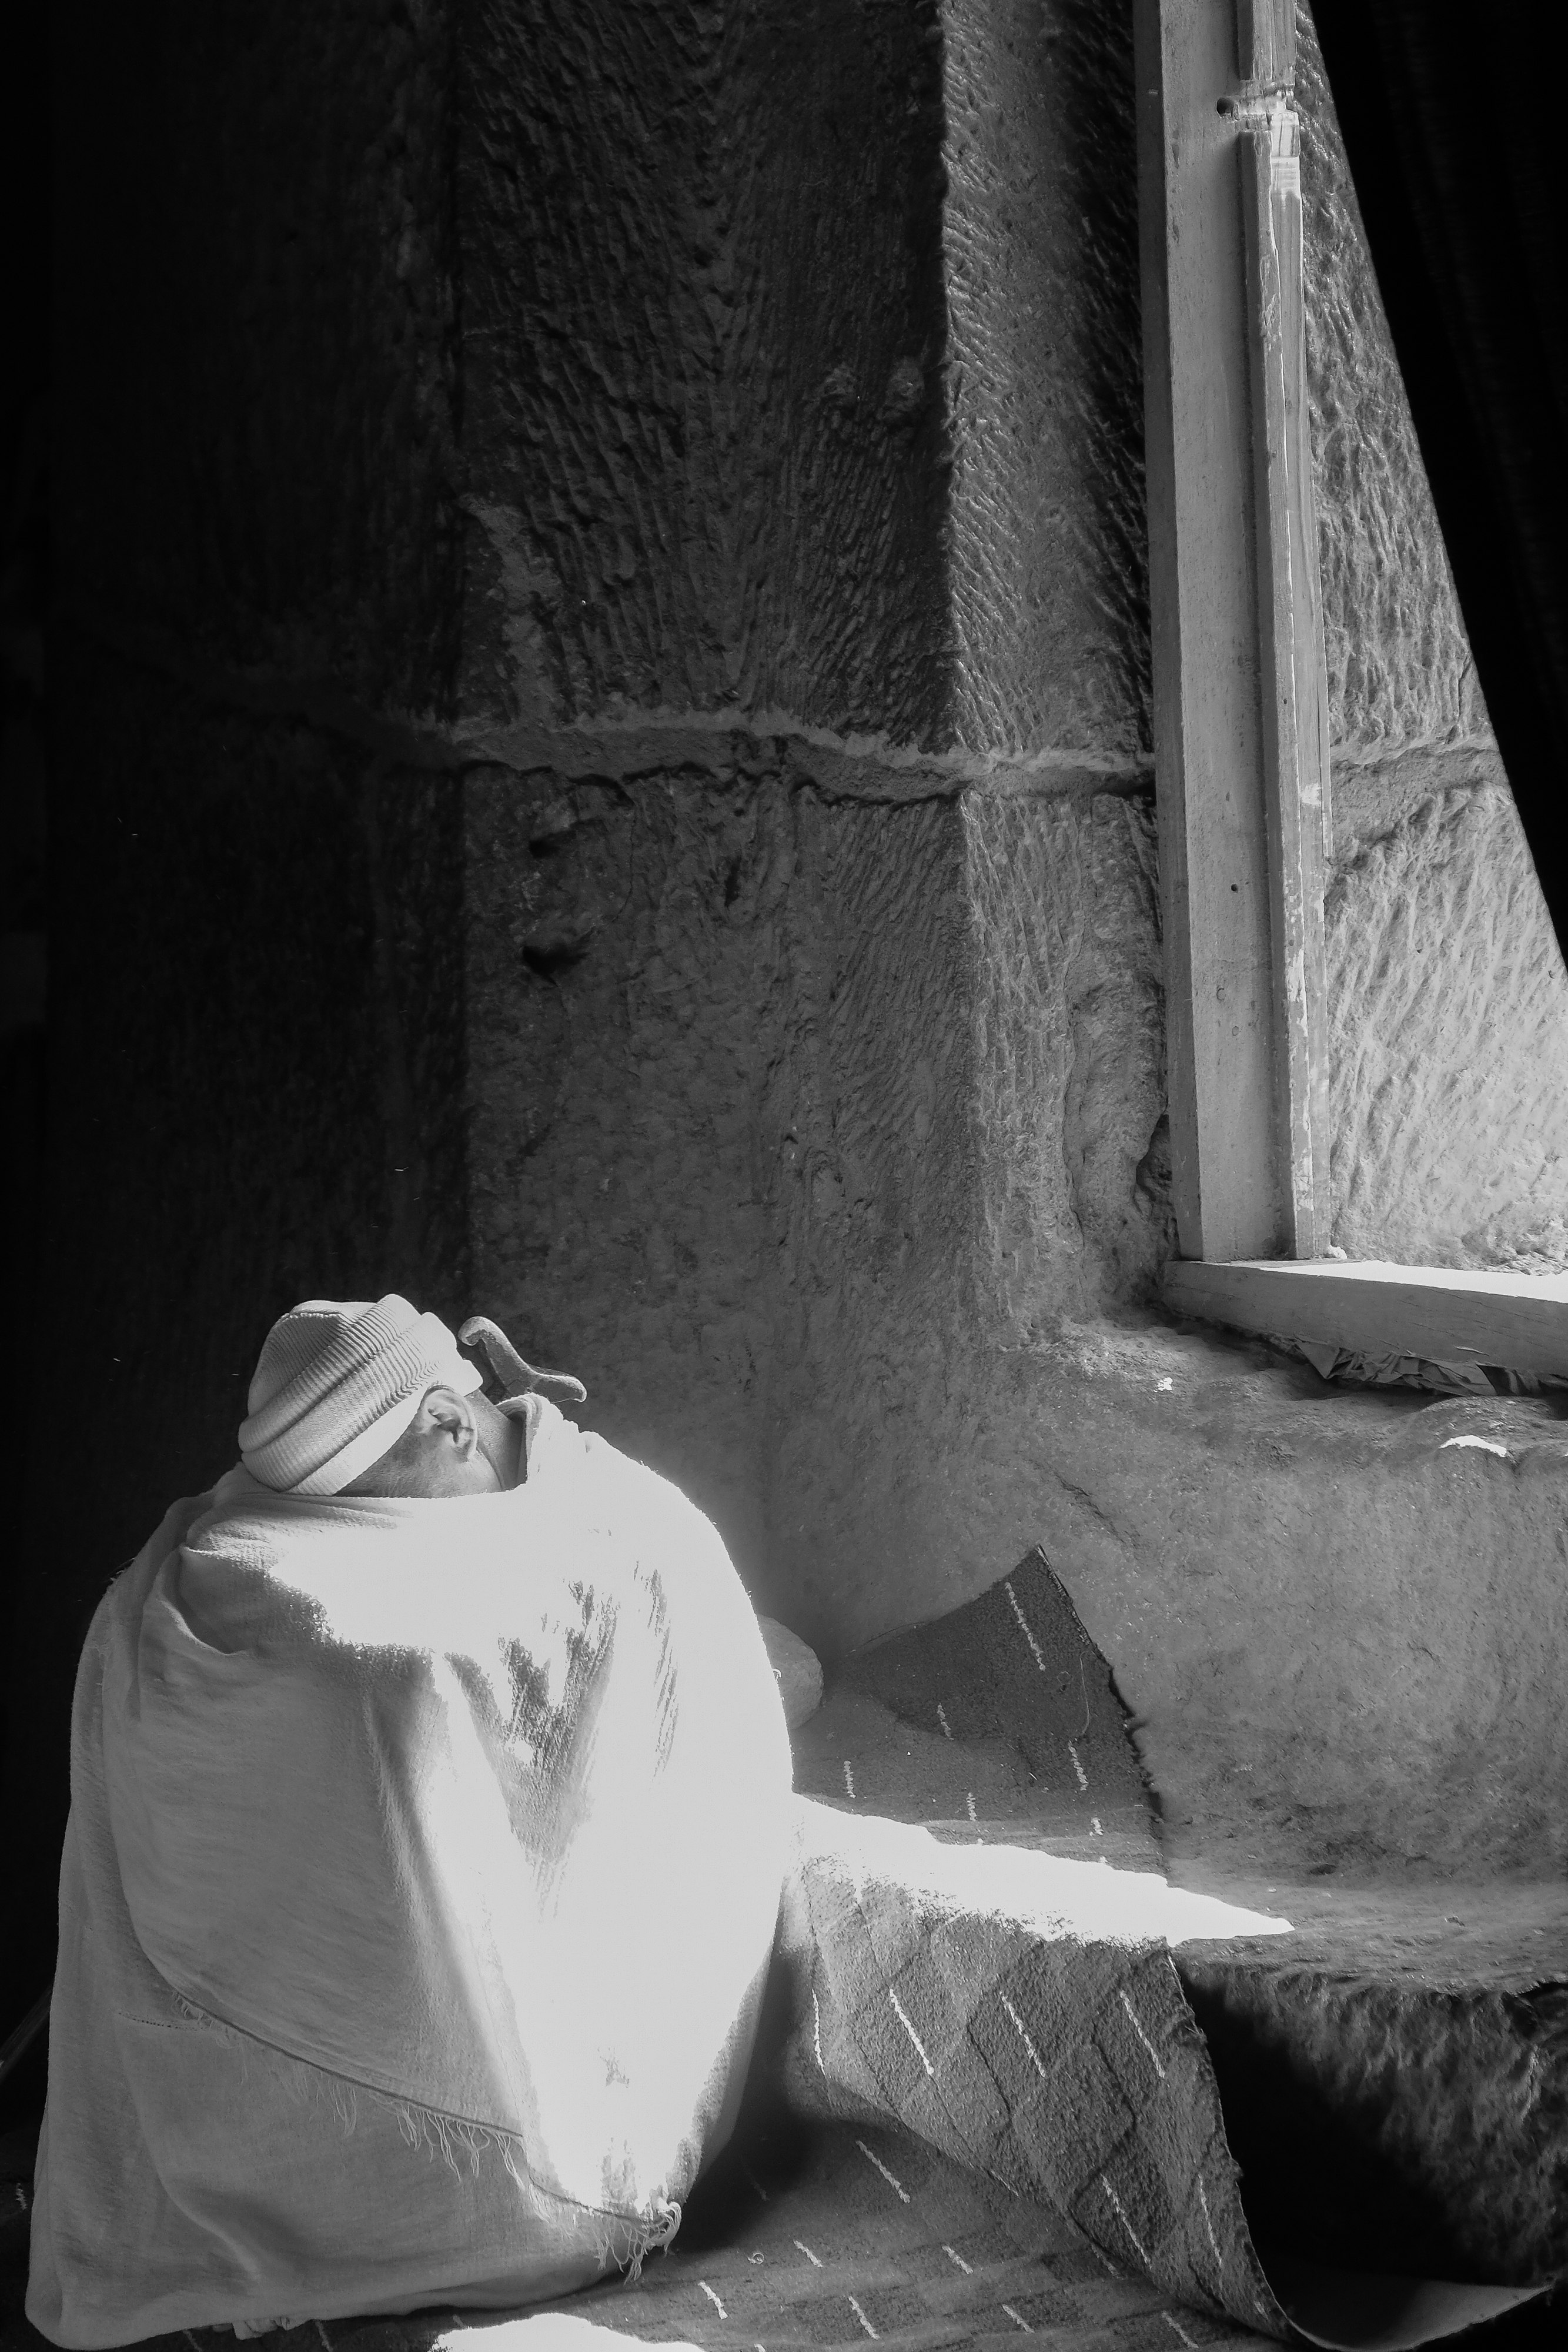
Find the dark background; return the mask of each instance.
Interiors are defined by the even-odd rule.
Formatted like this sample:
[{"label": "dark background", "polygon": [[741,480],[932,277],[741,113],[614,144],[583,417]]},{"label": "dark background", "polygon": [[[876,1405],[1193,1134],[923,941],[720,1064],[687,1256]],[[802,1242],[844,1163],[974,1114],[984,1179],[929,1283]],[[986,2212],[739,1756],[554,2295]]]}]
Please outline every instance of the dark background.
[{"label": "dark background", "polygon": [[[37,1490],[36,1456],[51,1401],[68,1412],[72,1385],[67,1352],[46,1330],[47,1271],[42,1234],[45,1114],[44,970],[47,733],[44,678],[44,626],[49,593],[47,463],[49,362],[49,49],[47,16],[33,11],[7,34],[0,159],[8,247],[4,373],[0,379],[0,461],[4,467],[4,555],[0,562],[0,808],[3,812],[4,937],[0,944],[0,1050],[4,1071],[4,1150],[0,1151],[5,1324],[16,1367],[4,1419],[3,1468],[10,1533],[0,1597],[0,1742],[16,1717],[15,1609],[24,1558],[23,1518]],[[46,1980],[53,1927],[39,1864],[27,1874],[7,1775],[0,1813],[5,1826],[5,1947],[26,1941],[25,1963],[0,1975],[0,2039]],[[50,1763],[57,1780],[62,1765],[57,1744]]]}]

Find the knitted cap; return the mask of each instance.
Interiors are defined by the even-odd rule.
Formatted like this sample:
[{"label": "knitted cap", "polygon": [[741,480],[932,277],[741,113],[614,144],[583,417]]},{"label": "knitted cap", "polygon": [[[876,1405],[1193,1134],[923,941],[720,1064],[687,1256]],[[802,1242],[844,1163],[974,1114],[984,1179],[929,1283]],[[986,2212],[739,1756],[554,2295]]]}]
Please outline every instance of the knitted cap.
[{"label": "knitted cap", "polygon": [[334,1496],[383,1454],[408,1428],[429,1388],[443,1384],[468,1395],[482,1387],[482,1372],[459,1354],[455,1335],[435,1315],[420,1312],[396,1293],[373,1303],[308,1300],[278,1319],[267,1337],[248,1393],[248,1415],[238,1431],[242,1461],[253,1476],[274,1490],[318,1496]]}]

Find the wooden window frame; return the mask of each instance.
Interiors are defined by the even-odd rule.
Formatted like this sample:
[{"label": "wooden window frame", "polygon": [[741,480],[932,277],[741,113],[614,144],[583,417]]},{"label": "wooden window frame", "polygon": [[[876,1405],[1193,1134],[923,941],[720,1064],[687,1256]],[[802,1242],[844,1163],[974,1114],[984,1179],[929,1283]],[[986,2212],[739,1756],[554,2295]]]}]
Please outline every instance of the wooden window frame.
[{"label": "wooden window frame", "polygon": [[1568,1280],[1345,1262],[1331,1257],[1326,973],[1322,908],[1331,827],[1327,687],[1307,403],[1293,0],[1134,0],[1155,769],[1166,989],[1168,1091],[1178,1255],[1166,1269],[1164,1295],[1174,1310],[1247,1329],[1361,1350],[1568,1374]]}]

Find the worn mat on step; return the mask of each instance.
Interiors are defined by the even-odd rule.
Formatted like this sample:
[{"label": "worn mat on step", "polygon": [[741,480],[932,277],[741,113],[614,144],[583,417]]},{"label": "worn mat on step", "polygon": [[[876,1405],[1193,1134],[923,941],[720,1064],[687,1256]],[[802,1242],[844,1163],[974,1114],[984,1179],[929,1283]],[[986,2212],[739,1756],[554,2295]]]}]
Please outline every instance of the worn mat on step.
[{"label": "worn mat on step", "polygon": [[1081,1622],[1065,1588],[1038,1547],[994,1588],[932,1623],[884,1638],[852,1655],[832,1679],[823,1705],[793,1736],[798,1790],[827,1802],[963,1834],[982,1829],[1016,1843],[1031,1832],[1055,1852],[1133,1868],[1159,1869],[1153,1802],[1108,1666]]},{"label": "worn mat on step", "polygon": [[[1452,2267],[1464,2282],[1544,2285],[1568,2263],[1568,1994],[1550,1986],[1507,1994],[1479,1981],[1434,1987],[1382,1975],[1376,1958],[1342,1951],[1326,1969],[1320,1937],[1245,1937],[1178,1948],[1175,1972],[1208,2039],[1230,2142],[1244,2168],[1244,2203],[1282,2301],[1303,2319],[1318,2307],[1326,2337],[1355,2329],[1378,2302],[1377,2341],[1416,2340],[1465,2323],[1469,2297],[1403,2288],[1397,2282]],[[798,1786],[842,1809],[924,1822],[940,1838],[1107,1859],[1121,1870],[1160,1870],[1155,1811],[1110,1672],[1043,1554],[1036,1549],[992,1590],[936,1622],[883,1639],[846,1661],[818,1715],[795,1733]],[[1314,2256],[1319,2265],[1345,2264],[1359,2284],[1347,2290],[1301,2266]],[[1232,1897],[1275,1910],[1258,1888]],[[1394,2284],[1372,2286],[1380,2264],[1397,2273]]]}]

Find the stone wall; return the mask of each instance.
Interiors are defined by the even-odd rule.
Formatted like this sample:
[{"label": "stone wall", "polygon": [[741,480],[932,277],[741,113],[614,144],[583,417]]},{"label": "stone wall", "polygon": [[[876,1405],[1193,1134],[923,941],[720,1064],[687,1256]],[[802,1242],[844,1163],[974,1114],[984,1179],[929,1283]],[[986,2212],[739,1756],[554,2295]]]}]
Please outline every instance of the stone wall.
[{"label": "stone wall", "polygon": [[1299,8],[1310,382],[1331,698],[1334,812],[1333,867],[1326,905],[1331,1004],[1334,1238],[1354,1257],[1561,1273],[1568,1260],[1568,981],[1490,729],[1306,7]]},{"label": "stone wall", "polygon": [[934,4],[867,9],[838,0],[688,10],[631,0],[481,0],[465,23],[458,170],[464,239],[465,451],[475,541],[463,707],[565,724],[610,712],[785,711],[793,722],[924,741],[943,732],[948,696],[938,368],[944,336],[940,271],[941,79]]},{"label": "stone wall", "polygon": [[951,492],[950,567],[956,740],[983,757],[1084,754],[1093,761],[1147,763],[1149,679],[1135,161],[1131,109],[1130,10],[1013,0],[960,0],[941,12],[946,189],[940,234],[947,335],[944,380]]},{"label": "stone wall", "polygon": [[[647,11],[559,12],[540,4],[486,16],[465,125],[471,603],[455,732],[466,753],[472,1232],[480,1303],[587,1379],[598,1423],[687,1483],[718,1518],[758,1598],[829,1649],[952,1604],[1043,1539],[1122,1675],[1172,1809],[1262,1822],[1302,1847],[1524,1855],[1568,1824],[1535,1769],[1555,1736],[1507,1662],[1560,1562],[1495,1481],[1457,1511],[1454,1461],[1410,1400],[1324,1399],[1312,1374],[1160,1325],[1148,1302],[1171,1236],[1147,680],[1129,19],[1078,1],[894,9],[740,7],[655,31]],[[1534,1034],[1500,1053],[1505,1033],[1561,1019],[1560,978],[1539,924],[1500,966],[1500,912],[1530,898],[1308,29],[1312,342],[1341,827],[1333,904],[1342,1232],[1359,1248],[1421,1255],[1542,1246],[1555,1118]],[[1451,1112],[1469,1084],[1473,1119],[1508,1131],[1511,1176],[1487,1230]],[[1467,997],[1446,1015],[1406,950],[1463,903]],[[1421,1032],[1422,1085],[1399,1071],[1393,998]],[[1495,1787],[1469,1786],[1478,1737],[1495,1759]],[[1432,1621],[1454,1635],[1428,1657],[1411,1628]]]},{"label": "stone wall", "polygon": [[841,1569],[783,1567],[778,1531],[802,1484],[896,1486],[885,1429],[921,1430],[973,1349],[1143,1299],[1168,1244],[1147,686],[1129,21],[1081,6],[862,9],[832,3],[801,12],[745,6],[654,36],[660,12],[494,11],[465,79],[465,373],[475,559],[457,735],[471,757],[470,1000],[476,1270],[488,1304],[579,1360],[609,1426],[661,1450],[719,1511],[755,1579],[829,1637],[908,1598],[854,1596]]}]

